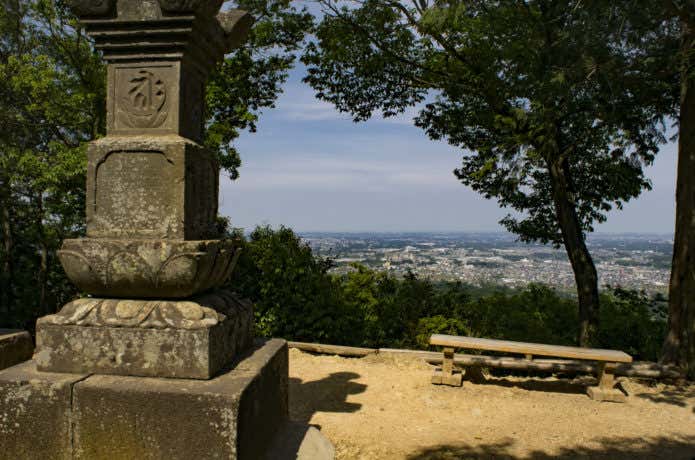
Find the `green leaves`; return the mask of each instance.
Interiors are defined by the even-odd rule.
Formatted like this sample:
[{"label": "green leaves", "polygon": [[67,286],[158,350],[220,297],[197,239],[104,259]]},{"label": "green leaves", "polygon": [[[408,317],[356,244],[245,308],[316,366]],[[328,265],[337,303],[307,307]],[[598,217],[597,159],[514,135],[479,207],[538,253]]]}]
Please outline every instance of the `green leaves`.
[{"label": "green leaves", "polygon": [[239,153],[232,145],[242,130],[256,131],[256,124],[263,109],[272,108],[295,61],[294,53],[301,47],[305,34],[311,30],[313,23],[312,17],[303,9],[296,9],[289,1],[264,0],[238,1],[238,7],[247,10],[257,19],[247,43],[227,56],[209,81],[207,91],[207,116],[208,122],[205,143],[207,147],[216,152],[221,166],[232,179],[238,178],[241,161]]},{"label": "green leaves", "polygon": [[84,182],[86,162],[84,142],[104,133],[105,69],[86,40],[74,27],[74,19],[61,4],[46,0],[28,1],[7,0],[0,12],[0,92],[0,176],[0,261],[2,268],[0,275],[0,316],[4,325],[32,329],[37,316],[54,312],[75,294],[75,290],[66,279],[55,253],[63,239],[80,235],[84,229]]},{"label": "green leaves", "polygon": [[510,217],[501,222],[526,240],[562,242],[558,221],[554,215],[548,161],[561,155],[567,158],[576,210],[583,231],[590,231],[594,222],[605,220],[605,211],[639,195],[639,191],[648,185],[641,166],[650,163],[664,137],[662,120],[673,113],[677,99],[677,68],[672,65],[678,34],[672,21],[660,19],[660,6],[648,1],[611,2],[471,1],[416,5],[394,0],[369,0],[355,5],[339,2],[321,2],[325,13],[302,59],[308,66],[307,82],[315,89],[318,97],[353,115],[356,122],[366,120],[379,111],[388,117],[427,100],[415,122],[434,140],[444,139],[466,151],[456,176],[465,184],[526,216],[522,222]]},{"label": "green leaves", "polygon": [[333,263],[329,260],[314,256],[311,250],[289,229],[282,227],[277,230],[266,227],[258,227],[251,234],[243,249],[241,257],[230,282],[230,288],[254,301],[258,332],[266,337],[276,336],[305,340],[351,343],[355,340],[354,329],[356,325],[352,311],[340,300],[340,290],[335,280],[328,272]]},{"label": "green leaves", "polygon": [[422,51],[416,31],[400,15],[399,11],[386,2],[368,0],[355,9],[338,8],[326,3],[325,15],[315,32],[316,40],[309,43],[301,59],[308,67],[308,74],[305,79],[317,92],[317,97],[335,104],[338,111],[351,113],[355,121],[363,121],[371,117],[374,111],[379,110],[383,116],[387,117],[402,113],[405,108],[423,101],[429,88],[427,70],[422,67]]},{"label": "green leaves", "polygon": [[[32,329],[36,316],[54,311],[77,293],[65,277],[55,254],[63,238],[74,237],[84,232],[85,143],[105,134],[105,66],[63,0],[5,0],[0,11],[0,114],[0,262],[0,317],[5,325]],[[284,0],[251,0],[238,2],[238,6],[251,12],[258,19],[248,43],[227,57],[210,82],[207,97],[208,132],[204,143],[216,153],[221,167],[234,179],[242,162],[233,144],[242,129],[253,131],[263,109],[273,107],[306,33],[312,28],[312,18],[307,12]]]},{"label": "green leaves", "polygon": [[[332,261],[314,255],[295,233],[286,228],[258,227],[250,236],[229,287],[255,302],[256,327],[259,334],[304,341],[358,346],[427,349],[430,334],[442,333],[566,345],[575,344],[575,331],[567,326],[577,322],[577,302],[575,298],[542,285],[533,284],[521,289],[474,287],[455,282],[433,282],[410,273],[401,278],[356,263],[346,275],[334,275],[328,272]],[[597,332],[595,346],[625,350],[638,359],[655,359],[665,331],[664,304],[637,292],[608,288],[602,294],[601,324]]]}]

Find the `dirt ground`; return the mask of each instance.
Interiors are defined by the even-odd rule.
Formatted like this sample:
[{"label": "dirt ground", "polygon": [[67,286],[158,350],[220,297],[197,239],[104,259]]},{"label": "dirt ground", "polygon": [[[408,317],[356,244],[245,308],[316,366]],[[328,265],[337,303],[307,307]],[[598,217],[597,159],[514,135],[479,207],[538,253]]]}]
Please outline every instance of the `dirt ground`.
[{"label": "dirt ground", "polygon": [[585,394],[585,387],[596,380],[588,376],[571,379],[535,377],[487,377],[484,382],[465,381],[462,388],[430,385],[429,381],[433,368],[422,361],[405,358],[371,357],[359,359],[312,355],[292,349],[290,353],[290,409],[292,418],[317,426],[335,445],[338,459],[532,459],[569,458],[590,459],[695,459],[695,385],[678,386],[646,381],[625,380],[621,383],[630,396],[627,403],[600,403],[590,400]]}]

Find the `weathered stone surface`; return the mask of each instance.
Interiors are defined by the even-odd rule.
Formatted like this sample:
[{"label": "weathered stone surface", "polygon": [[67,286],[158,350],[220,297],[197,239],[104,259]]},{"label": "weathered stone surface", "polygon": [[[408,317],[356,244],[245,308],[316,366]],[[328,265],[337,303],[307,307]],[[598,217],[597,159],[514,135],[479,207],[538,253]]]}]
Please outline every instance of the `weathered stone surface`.
[{"label": "weathered stone surface", "polygon": [[4,329],[0,329],[0,370],[7,368],[28,360],[32,357],[34,346],[30,334],[26,331]]},{"label": "weathered stone surface", "polygon": [[[191,64],[190,69],[205,78],[217,62],[223,59],[224,55],[243,43],[250,31],[254,19],[243,10],[226,11],[222,17],[218,15],[222,1],[218,0],[147,0],[118,0],[116,10],[97,7],[75,8],[86,31],[94,40],[96,48],[102,51],[104,59],[110,64],[119,62],[152,61],[186,62]],[[73,4],[84,3],[79,0],[73,0]],[[103,14],[97,13],[98,8]]]},{"label": "weathered stone surface", "polygon": [[288,358],[286,342],[282,340],[258,341],[256,347],[233,368],[209,381],[63,374],[37,372],[32,360],[0,372],[0,459],[51,459],[126,460],[139,459],[176,460],[205,459],[261,459],[279,428],[285,424],[288,416]]},{"label": "weathered stone surface", "polygon": [[288,360],[286,342],[282,340],[271,340],[258,347],[232,370],[208,381],[177,380],[104,376],[92,376],[74,387],[74,459],[96,460],[165,459],[169,460],[212,459],[261,459],[278,428],[286,421],[288,412],[287,390]]},{"label": "weathered stone surface", "polygon": [[234,242],[210,241],[221,237],[217,222],[219,178],[219,166],[214,156],[201,145],[204,129],[205,82],[211,70],[234,47],[239,46],[250,32],[254,19],[244,11],[236,10],[220,13],[223,0],[68,0],[107,63],[107,137],[90,143],[88,151],[87,194],[87,239],[66,241],[59,255],[69,278],[87,293],[96,296],[127,298],[184,298],[220,286],[230,274],[238,245]]},{"label": "weathered stone surface", "polygon": [[144,131],[151,135],[166,134],[177,134],[198,142],[202,139],[203,130],[204,88],[204,78],[200,73],[189,70],[189,66],[179,62],[137,62],[135,63],[117,63],[108,66],[107,130],[112,135],[140,134]]},{"label": "weathered stone surface", "polygon": [[33,361],[28,361],[13,367],[0,371],[0,459],[42,459],[71,460],[71,390],[73,385],[87,375],[58,374],[38,372]]},{"label": "weathered stone surface", "polygon": [[204,8],[208,13],[219,10],[223,3],[223,0],[159,0],[159,2],[163,11],[173,13],[192,13]]},{"label": "weathered stone surface", "polygon": [[198,144],[179,136],[160,136],[156,137],[136,136],[121,137],[110,136],[90,144],[88,151],[87,190],[87,236],[91,238],[114,238],[196,240],[219,237],[216,225],[218,190],[218,167],[212,156]]},{"label": "weathered stone surface", "polygon": [[35,358],[39,370],[51,372],[92,373],[174,378],[209,379],[251,346],[253,339],[253,313],[251,304],[240,300],[233,294],[226,291],[218,291],[194,299],[182,301],[147,301],[108,299],[81,299],[66,305],[60,313],[40,318],[37,323],[37,351]]},{"label": "weathered stone surface", "polygon": [[288,421],[279,430],[265,455],[264,460],[334,460],[335,456],[335,449],[333,445],[316,427],[308,425],[304,423],[293,421]]},{"label": "weathered stone surface", "polygon": [[141,298],[183,298],[221,286],[232,272],[239,255],[239,241],[231,240],[187,241],[163,240],[125,240],[84,238],[64,241],[62,248],[58,253],[64,268],[70,279],[83,291],[96,296]]},{"label": "weathered stone surface", "polygon": [[316,428],[311,425],[307,431],[301,443],[298,451],[296,457],[297,460],[333,460],[335,457],[335,450],[333,444]]}]

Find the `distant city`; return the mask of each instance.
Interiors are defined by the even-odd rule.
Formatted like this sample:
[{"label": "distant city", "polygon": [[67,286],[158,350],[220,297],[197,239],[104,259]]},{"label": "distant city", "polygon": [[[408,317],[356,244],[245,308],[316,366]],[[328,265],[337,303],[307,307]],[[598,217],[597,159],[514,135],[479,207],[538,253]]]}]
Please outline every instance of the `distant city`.
[{"label": "distant city", "polygon": [[[533,282],[546,284],[565,290],[573,290],[575,285],[572,271],[564,249],[555,249],[550,245],[519,243],[514,236],[506,233],[317,233],[308,232],[300,234],[318,255],[331,258],[336,262],[335,273],[346,273],[352,263],[360,263],[374,269],[385,270],[396,275],[403,275],[409,271],[432,280],[460,281],[476,285],[502,285],[517,287]],[[608,285],[637,289],[652,293],[666,293],[669,279],[673,241],[672,235],[637,234],[592,234],[587,241],[597,268],[601,286]]]}]

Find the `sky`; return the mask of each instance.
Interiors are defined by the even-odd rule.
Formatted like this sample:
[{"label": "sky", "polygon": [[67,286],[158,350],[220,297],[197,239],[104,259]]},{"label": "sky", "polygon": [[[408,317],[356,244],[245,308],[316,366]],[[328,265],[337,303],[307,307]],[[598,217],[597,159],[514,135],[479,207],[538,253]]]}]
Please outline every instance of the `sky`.
[{"label": "sky", "polygon": [[[236,143],[243,162],[239,180],[231,181],[223,175],[220,188],[220,213],[231,218],[232,226],[252,230],[256,225],[288,226],[298,232],[486,232],[505,231],[497,222],[510,211],[499,208],[496,201],[486,199],[458,181],[452,172],[460,163],[461,151],[443,142],[429,140],[423,131],[412,124],[414,110],[395,119],[384,120],[379,117],[356,125],[347,114],[339,114],[332,105],[316,100],[310,87],[301,82],[304,69],[300,66],[292,72],[275,109],[266,109],[261,116],[256,133],[243,133]],[[596,227],[596,231],[610,233],[673,233],[675,211],[676,145],[666,144],[652,166],[646,170],[654,188],[626,205],[623,210],[610,212],[607,222]]]}]

